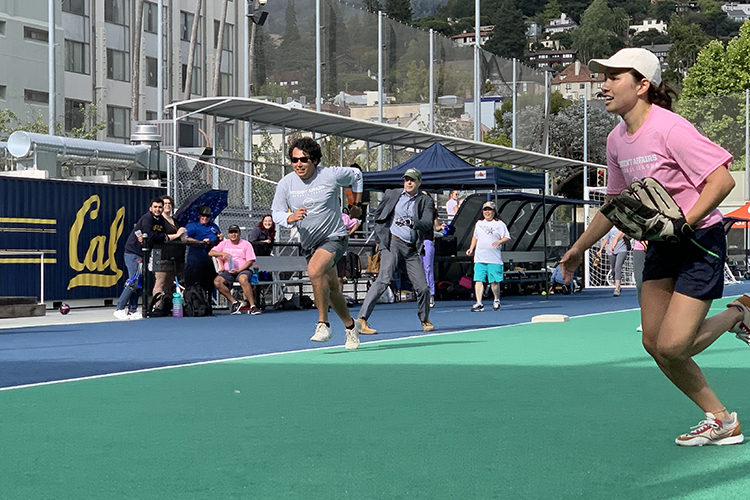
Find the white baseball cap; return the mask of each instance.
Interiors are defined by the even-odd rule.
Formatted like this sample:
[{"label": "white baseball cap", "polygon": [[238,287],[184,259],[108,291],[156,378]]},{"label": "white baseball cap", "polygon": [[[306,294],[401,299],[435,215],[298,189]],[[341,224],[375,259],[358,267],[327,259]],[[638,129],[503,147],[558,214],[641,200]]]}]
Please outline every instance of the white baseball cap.
[{"label": "white baseball cap", "polygon": [[593,59],[589,61],[588,66],[591,71],[599,73],[604,72],[607,68],[620,69],[633,69],[642,75],[657,87],[662,82],[660,62],[654,53],[642,48],[623,48],[608,59]]}]

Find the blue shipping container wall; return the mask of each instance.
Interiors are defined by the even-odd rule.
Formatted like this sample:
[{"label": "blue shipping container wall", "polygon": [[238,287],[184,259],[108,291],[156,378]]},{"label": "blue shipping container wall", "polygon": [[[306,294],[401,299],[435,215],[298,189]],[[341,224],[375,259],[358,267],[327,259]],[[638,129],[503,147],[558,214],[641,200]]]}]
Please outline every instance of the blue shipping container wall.
[{"label": "blue shipping container wall", "polygon": [[[152,198],[165,194],[165,189],[144,187],[63,181],[0,177],[0,250],[17,251],[44,251],[45,301],[102,298],[118,297],[128,276],[123,259],[124,244],[135,223],[147,211]],[[0,254],[0,296],[40,296],[40,255],[4,255]]]}]

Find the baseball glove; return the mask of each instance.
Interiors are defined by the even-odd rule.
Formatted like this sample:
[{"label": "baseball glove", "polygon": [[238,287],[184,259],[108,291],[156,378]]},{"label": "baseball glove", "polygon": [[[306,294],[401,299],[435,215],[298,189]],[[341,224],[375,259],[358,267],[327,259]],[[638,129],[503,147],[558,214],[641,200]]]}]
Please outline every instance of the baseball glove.
[{"label": "baseball glove", "polygon": [[643,241],[677,241],[695,237],[693,229],[686,221],[681,209],[661,184],[653,178],[648,177],[640,181],[635,181],[626,189],[603,205],[601,211],[618,229],[633,239]]}]

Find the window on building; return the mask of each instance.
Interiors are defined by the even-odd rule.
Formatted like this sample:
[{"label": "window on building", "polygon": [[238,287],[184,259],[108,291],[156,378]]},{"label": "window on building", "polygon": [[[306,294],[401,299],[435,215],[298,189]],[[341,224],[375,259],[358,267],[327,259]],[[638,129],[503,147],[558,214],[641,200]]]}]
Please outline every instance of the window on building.
[{"label": "window on building", "polygon": [[62,0],[62,11],[74,14],[81,15],[86,15],[86,0]]},{"label": "window on building", "polygon": [[129,139],[130,133],[130,109],[111,106],[107,106],[107,136],[109,137],[123,139]]},{"label": "window on building", "polygon": [[229,123],[223,123],[216,126],[217,143],[217,147],[225,151],[231,151],[233,148],[233,143],[234,129],[233,124]]},{"label": "window on building", "polygon": [[48,42],[49,40],[48,31],[30,27],[24,25],[24,38],[28,40],[32,40],[42,42]]},{"label": "window on building", "polygon": [[0,85],[0,100],[4,100],[3,101],[7,99],[7,86],[3,85]]},{"label": "window on building", "polygon": [[7,21],[4,21],[0,20],[0,36],[5,36],[6,22]]},{"label": "window on building", "polygon": [[107,49],[107,78],[109,79],[128,82],[130,79],[130,62],[127,52],[111,49]]},{"label": "window on building", "polygon": [[70,99],[65,99],[65,131],[69,132],[76,128],[79,129],[83,127],[85,122],[85,111],[88,103],[81,101]]},{"label": "window on building", "polygon": [[146,57],[146,86],[153,87],[158,87],[158,61],[156,58]]},{"label": "window on building", "polygon": [[567,83],[565,87],[567,91],[572,89],[572,84],[568,83],[568,85]]},{"label": "window on building", "polygon": [[24,101],[32,103],[45,103],[45,104],[49,102],[49,93],[47,92],[25,89],[24,92]]},{"label": "window on building", "polygon": [[[194,66],[193,69],[191,79],[191,94],[200,94],[200,88],[201,90],[200,81],[201,74],[200,67]],[[181,86],[183,94],[185,91],[185,86],[187,74],[187,65],[183,63],[182,68],[182,75]]]},{"label": "window on building", "polygon": [[225,73],[220,73],[219,82],[219,95],[225,96],[229,96],[233,95],[233,79],[231,74]]},{"label": "window on building", "polygon": [[190,41],[192,31],[192,27],[194,16],[193,14],[187,12],[181,11],[180,14],[180,39],[184,41]]},{"label": "window on building", "polygon": [[[229,51],[233,51],[233,25],[227,24],[225,22],[223,37],[223,41],[222,46],[223,50]],[[220,21],[214,19],[214,49],[218,48],[218,40],[220,24]]]},{"label": "window on building", "polygon": [[158,118],[158,113],[155,111],[148,111],[147,109],[146,114],[146,120],[149,121],[157,120]]},{"label": "window on building", "polygon": [[88,44],[81,42],[70,40],[65,40],[65,70],[71,72],[85,74],[89,74]]},{"label": "window on building", "polygon": [[584,89],[586,88],[585,83],[580,83],[579,85],[579,89]]},{"label": "window on building", "polygon": [[124,25],[129,24],[129,0],[104,0],[104,7],[105,21],[115,24]]},{"label": "window on building", "polygon": [[145,32],[154,33],[158,33],[158,5],[154,3],[148,2],[143,2],[143,28]]}]

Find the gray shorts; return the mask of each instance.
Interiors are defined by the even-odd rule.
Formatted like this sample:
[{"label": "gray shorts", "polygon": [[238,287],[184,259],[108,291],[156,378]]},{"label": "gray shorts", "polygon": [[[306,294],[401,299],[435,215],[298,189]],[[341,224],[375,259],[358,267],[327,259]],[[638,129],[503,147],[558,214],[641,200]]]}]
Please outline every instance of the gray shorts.
[{"label": "gray shorts", "polygon": [[337,237],[327,238],[316,246],[309,249],[303,249],[304,255],[308,262],[310,261],[316,250],[321,249],[328,251],[334,255],[334,259],[333,264],[337,263],[347,250],[349,240],[348,236],[343,236],[341,237]]},{"label": "gray shorts", "polygon": [[228,271],[224,271],[219,274],[220,277],[224,279],[224,280],[230,288],[234,283],[239,281],[241,275],[247,276],[249,282],[254,272],[250,270],[246,270],[234,275]]}]

